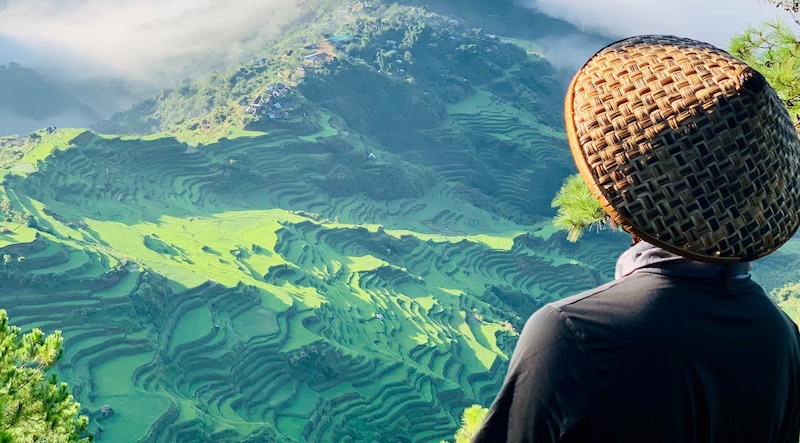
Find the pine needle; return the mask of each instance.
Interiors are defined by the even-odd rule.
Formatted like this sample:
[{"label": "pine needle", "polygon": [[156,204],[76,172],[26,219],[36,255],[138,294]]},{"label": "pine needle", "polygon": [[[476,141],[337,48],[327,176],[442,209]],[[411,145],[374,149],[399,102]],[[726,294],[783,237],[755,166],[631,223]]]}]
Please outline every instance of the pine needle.
[{"label": "pine needle", "polygon": [[558,208],[557,213],[553,220],[553,225],[557,228],[567,232],[567,239],[571,242],[576,242],[581,236],[585,228],[592,227],[599,229],[606,225],[608,217],[592,194],[579,174],[568,176],[551,203],[551,207]]}]

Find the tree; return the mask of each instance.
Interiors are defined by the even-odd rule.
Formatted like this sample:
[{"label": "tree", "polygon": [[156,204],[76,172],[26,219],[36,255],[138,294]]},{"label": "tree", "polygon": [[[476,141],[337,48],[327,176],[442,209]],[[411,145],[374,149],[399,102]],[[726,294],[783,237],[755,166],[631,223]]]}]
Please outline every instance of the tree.
[{"label": "tree", "polygon": [[66,383],[59,383],[55,374],[46,378],[46,372],[60,359],[62,338],[59,330],[46,336],[38,327],[23,336],[19,327],[8,324],[8,317],[5,310],[0,310],[0,426],[0,442],[75,442],[86,443],[91,441],[93,437],[86,435],[88,417],[79,415],[80,405],[68,392]]},{"label": "tree", "polygon": [[735,35],[730,44],[730,53],[747,63],[762,74],[784,102],[795,124],[796,129],[800,130],[800,40],[791,27],[785,22],[779,19],[772,22],[768,22],[756,27],[748,27],[742,33]]},{"label": "tree", "polygon": [[575,242],[580,238],[584,228],[590,227],[601,228],[609,221],[608,217],[588,188],[579,174],[574,174],[567,178],[551,203],[551,207],[558,208],[557,213],[553,220],[554,227],[566,231],[568,241]]},{"label": "tree", "polygon": [[767,0],[768,2],[773,4],[777,7],[785,10],[791,14],[793,18],[794,22],[800,25],[800,19],[798,19],[798,14],[800,14],[800,0],[785,1],[777,0]]},{"label": "tree", "polygon": [[462,415],[462,425],[456,432],[454,438],[456,443],[469,443],[472,437],[478,429],[488,411],[489,410],[478,404],[475,404],[465,409]]},{"label": "tree", "polygon": [[779,288],[772,289],[769,294],[772,299],[778,303],[785,302],[791,299],[800,299],[800,282],[796,282],[794,283],[789,283]]},{"label": "tree", "polygon": [[771,291],[769,295],[786,313],[796,323],[800,324],[800,282],[790,282],[779,288],[776,288]]}]

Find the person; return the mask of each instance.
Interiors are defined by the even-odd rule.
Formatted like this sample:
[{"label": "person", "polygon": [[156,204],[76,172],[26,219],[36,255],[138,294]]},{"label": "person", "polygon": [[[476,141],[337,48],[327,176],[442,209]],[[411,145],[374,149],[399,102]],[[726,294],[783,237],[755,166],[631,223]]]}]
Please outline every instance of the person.
[{"label": "person", "polygon": [[472,442],[644,442],[797,443],[800,438],[800,335],[797,327],[750,277],[750,262],[775,251],[793,236],[800,223],[800,143],[789,116],[777,94],[760,73],[711,44],[673,36],[644,35],[615,42],[593,55],[572,79],[564,105],[568,142],[581,176],[612,221],[633,236],[635,244],[618,258],[615,280],[596,288],[543,306],[528,319],[514,350],[504,382]]}]

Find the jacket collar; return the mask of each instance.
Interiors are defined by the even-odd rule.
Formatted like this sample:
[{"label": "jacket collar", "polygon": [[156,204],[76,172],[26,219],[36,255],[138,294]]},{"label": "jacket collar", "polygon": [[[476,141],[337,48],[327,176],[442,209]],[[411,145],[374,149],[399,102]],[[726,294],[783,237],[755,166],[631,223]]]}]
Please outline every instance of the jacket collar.
[{"label": "jacket collar", "polygon": [[750,262],[727,264],[709,263],[694,261],[672,253],[641,240],[622,254],[616,263],[615,279],[621,278],[643,269],[653,272],[671,275],[690,277],[722,279],[726,280],[735,279],[746,279],[750,277]]}]

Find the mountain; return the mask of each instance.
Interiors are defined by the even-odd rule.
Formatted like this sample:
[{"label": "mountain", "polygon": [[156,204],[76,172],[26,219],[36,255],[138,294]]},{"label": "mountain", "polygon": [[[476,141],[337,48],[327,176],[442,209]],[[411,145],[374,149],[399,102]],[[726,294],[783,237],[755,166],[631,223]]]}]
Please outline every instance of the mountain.
[{"label": "mountain", "polygon": [[564,36],[572,34],[582,34],[585,38],[601,42],[608,41],[609,37],[585,33],[571,23],[539,13],[530,7],[526,7],[518,0],[497,0],[489,3],[483,0],[465,0],[455,3],[445,0],[424,1],[420,0],[406,0],[401,3],[413,6],[425,6],[434,12],[453,17],[457,17],[465,22],[467,26],[484,29],[487,33],[501,33],[506,36],[529,40],[534,40],[556,36]]},{"label": "mountain", "polygon": [[[435,442],[452,437],[463,409],[474,403],[488,404],[497,392],[518,333],[527,317],[542,304],[611,280],[616,256],[627,246],[624,234],[592,231],[578,245],[552,228],[550,201],[566,175],[574,172],[561,121],[562,92],[569,77],[518,40],[464,25],[464,21],[421,7],[358,2],[346,7],[333,5],[247,63],[168,89],[90,130],[65,128],[0,140],[0,258],[0,304],[20,327],[63,331],[65,353],[57,369],[91,418],[98,441],[129,442],[221,441],[226,442]],[[765,280],[769,290],[799,277],[788,250]]]},{"label": "mountain", "polygon": [[0,116],[3,122],[5,135],[12,134],[24,134],[48,126],[90,126],[100,119],[89,106],[79,100],[67,89],[48,79],[33,69],[24,67],[17,63],[11,62],[7,65],[0,65]]}]

